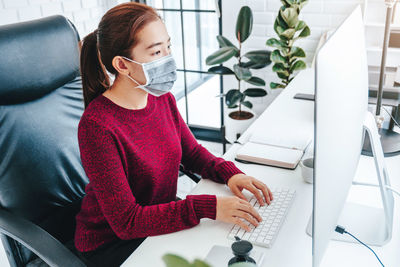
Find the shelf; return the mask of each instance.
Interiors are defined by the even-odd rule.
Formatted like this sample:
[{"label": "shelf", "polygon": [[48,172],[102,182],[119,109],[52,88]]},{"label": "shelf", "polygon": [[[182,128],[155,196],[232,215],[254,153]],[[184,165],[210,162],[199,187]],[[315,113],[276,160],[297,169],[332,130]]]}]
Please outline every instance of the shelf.
[{"label": "shelf", "polygon": [[[385,28],[385,24],[384,23],[372,22],[368,22],[363,24],[365,25],[363,26],[370,27],[374,27]],[[400,24],[391,24],[391,29],[400,29]]]}]

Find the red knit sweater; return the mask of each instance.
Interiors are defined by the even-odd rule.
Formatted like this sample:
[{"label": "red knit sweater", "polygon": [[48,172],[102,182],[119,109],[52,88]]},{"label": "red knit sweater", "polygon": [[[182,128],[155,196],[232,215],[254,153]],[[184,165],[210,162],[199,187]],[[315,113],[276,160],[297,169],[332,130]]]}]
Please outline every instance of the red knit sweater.
[{"label": "red knit sweater", "polygon": [[176,201],[177,184],[179,165],[181,161],[185,168],[219,183],[226,183],[231,176],[242,172],[231,162],[214,156],[198,143],[183,120],[177,108],[174,96],[169,93],[158,98],[149,94],[146,107],[142,109],[132,110],[121,107],[102,95],[94,99],[83,113],[78,129],[78,138],[82,163],[89,180],[85,189],[86,193],[83,199],[81,209],[76,218],[75,246],[80,252],[91,251],[103,244],[119,239],[126,240],[169,233],[192,227],[198,224],[201,218],[216,218],[216,195],[190,195],[184,200]]}]

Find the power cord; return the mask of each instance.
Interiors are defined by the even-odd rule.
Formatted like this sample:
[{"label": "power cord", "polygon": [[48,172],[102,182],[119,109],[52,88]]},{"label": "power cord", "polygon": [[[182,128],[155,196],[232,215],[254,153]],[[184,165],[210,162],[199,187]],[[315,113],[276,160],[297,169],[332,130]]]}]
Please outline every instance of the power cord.
[{"label": "power cord", "polygon": [[[351,183],[354,185],[358,185],[374,187],[380,187],[380,185],[376,184],[367,183],[354,181]],[[396,194],[400,197],[400,192],[391,187],[387,185],[384,185],[385,188],[391,191]]]},{"label": "power cord", "polygon": [[384,265],[378,256],[375,252],[374,250],[364,243],[357,238],[353,235],[345,230],[345,228],[339,225],[337,225],[335,231],[341,234],[347,234],[349,235],[356,240],[361,244],[368,248],[375,256],[378,260],[380,264],[384,267]]}]

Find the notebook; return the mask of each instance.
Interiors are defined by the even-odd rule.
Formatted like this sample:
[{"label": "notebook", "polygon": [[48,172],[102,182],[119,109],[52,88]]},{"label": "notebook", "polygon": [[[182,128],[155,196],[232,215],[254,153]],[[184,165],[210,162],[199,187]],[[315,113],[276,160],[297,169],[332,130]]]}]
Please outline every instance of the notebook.
[{"label": "notebook", "polygon": [[235,159],[240,162],[249,163],[253,163],[290,169],[295,169],[302,157],[306,149],[312,140],[312,132],[307,130],[299,131],[280,133],[272,131],[266,133],[254,133],[249,139],[237,152]]}]

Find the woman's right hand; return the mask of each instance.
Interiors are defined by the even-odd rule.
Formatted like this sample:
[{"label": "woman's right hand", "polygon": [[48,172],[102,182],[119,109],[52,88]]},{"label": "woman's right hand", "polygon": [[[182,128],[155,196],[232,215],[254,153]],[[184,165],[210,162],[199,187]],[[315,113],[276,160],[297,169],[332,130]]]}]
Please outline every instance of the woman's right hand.
[{"label": "woman's right hand", "polygon": [[251,230],[250,226],[241,220],[243,219],[247,221],[257,227],[258,223],[262,221],[261,217],[251,204],[247,201],[235,196],[228,197],[217,197],[216,220],[236,224],[242,228],[247,231]]}]

